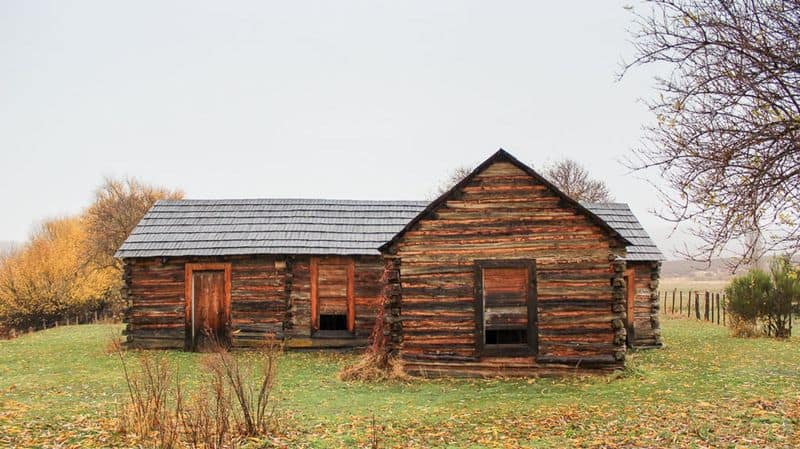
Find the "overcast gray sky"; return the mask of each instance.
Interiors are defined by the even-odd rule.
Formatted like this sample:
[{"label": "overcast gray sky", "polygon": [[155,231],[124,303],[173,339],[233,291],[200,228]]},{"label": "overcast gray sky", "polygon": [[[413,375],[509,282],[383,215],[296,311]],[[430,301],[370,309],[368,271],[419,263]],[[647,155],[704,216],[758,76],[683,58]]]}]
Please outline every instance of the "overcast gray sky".
[{"label": "overcast gray sky", "polygon": [[653,95],[652,73],[639,70],[617,83],[618,63],[633,52],[625,30],[633,19],[622,2],[444,1],[295,1],[289,2],[151,1],[0,1],[0,196],[3,202],[0,240],[24,240],[36,223],[45,218],[79,212],[91,202],[93,191],[105,176],[133,175],[147,182],[183,189],[190,198],[255,197],[308,197],[374,199],[423,199],[454,166],[478,163],[501,147],[523,160],[539,165],[563,156],[576,159],[607,182],[618,201],[629,203],[669,258],[685,236],[666,237],[671,227],[647,212],[657,206],[652,187],[628,173],[619,162],[641,138],[641,125],[652,118],[639,98]]}]

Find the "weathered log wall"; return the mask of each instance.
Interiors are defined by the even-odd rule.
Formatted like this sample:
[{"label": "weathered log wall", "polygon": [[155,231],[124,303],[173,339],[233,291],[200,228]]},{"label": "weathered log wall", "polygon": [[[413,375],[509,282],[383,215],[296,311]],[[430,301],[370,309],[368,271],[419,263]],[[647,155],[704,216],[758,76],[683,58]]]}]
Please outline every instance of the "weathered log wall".
[{"label": "weathered log wall", "polygon": [[185,348],[187,332],[184,270],[186,263],[231,262],[231,342],[234,347],[246,347],[260,344],[267,335],[282,339],[282,323],[286,308],[287,298],[284,285],[286,273],[284,268],[276,268],[275,257],[206,258],[169,258],[129,259],[125,261],[125,287],[123,291],[128,301],[125,319],[127,340],[130,346],[144,348]]},{"label": "weathered log wall", "polygon": [[395,357],[398,355],[402,345],[403,335],[403,331],[401,311],[402,304],[401,283],[401,260],[396,257],[387,256],[384,260],[384,273],[382,278],[383,284],[381,297],[383,302],[383,317],[384,321],[383,330],[384,346],[388,356]]},{"label": "weathered log wall", "polygon": [[[401,259],[401,308],[403,337],[401,354],[408,372],[431,375],[540,375],[578,368],[613,369],[621,367],[624,359],[624,334],[620,343],[614,321],[624,318],[624,282],[620,282],[622,307],[614,307],[614,275],[610,261],[625,252],[619,241],[515,165],[507,162],[495,162],[478,174],[459,191],[453,192],[446,202],[412,227],[387,252]],[[476,295],[474,277],[475,260],[535,259],[538,306],[538,355],[523,357],[484,357],[477,350]]]},{"label": "weathered log wall", "polygon": [[125,260],[123,297],[127,302],[124,320],[127,324],[124,333],[129,346],[141,348],[157,348],[172,349],[183,348],[185,343],[185,329],[184,272],[183,265],[175,262],[163,264],[157,259]]},{"label": "weathered log wall", "polygon": [[125,316],[127,341],[131,347],[169,349],[185,348],[186,342],[186,307],[184,283],[184,268],[186,263],[231,262],[231,343],[238,348],[255,346],[263,342],[266,336],[289,339],[289,346],[302,347],[344,347],[365,345],[374,324],[382,285],[380,281],[383,265],[379,256],[354,257],[355,322],[353,338],[321,340],[312,338],[310,300],[310,257],[239,256],[233,257],[161,258],[125,259],[123,296],[129,301]]},{"label": "weathered log wall", "polygon": [[634,286],[635,290],[634,313],[634,330],[633,347],[640,348],[658,347],[662,345],[659,318],[658,284],[660,273],[660,262],[629,262],[627,266],[634,270]]}]

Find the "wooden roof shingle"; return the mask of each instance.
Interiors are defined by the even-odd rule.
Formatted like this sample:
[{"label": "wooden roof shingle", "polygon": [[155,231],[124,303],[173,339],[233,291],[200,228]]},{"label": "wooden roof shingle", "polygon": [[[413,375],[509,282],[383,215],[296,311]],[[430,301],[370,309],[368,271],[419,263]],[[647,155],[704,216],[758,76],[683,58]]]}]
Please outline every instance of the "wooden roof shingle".
[{"label": "wooden roof shingle", "polygon": [[[369,201],[302,199],[247,199],[243,200],[164,200],[157,202],[143,218],[114,256],[120,258],[133,258],[179,256],[210,256],[272,254],[355,255],[379,255],[379,248],[389,241],[415,217],[430,204],[424,201]],[[627,259],[644,261],[663,260],[663,256],[626,204],[618,203],[583,204],[583,206],[630,242]]]},{"label": "wooden roof shingle", "polygon": [[114,256],[121,258],[177,256],[203,256],[269,254],[368,255],[378,255],[378,247],[394,235],[428,203],[417,201],[372,201],[293,199],[249,199],[245,200],[165,200],[157,202],[143,218]]},{"label": "wooden roof shingle", "polygon": [[627,253],[626,260],[631,261],[663,261],[665,258],[631,210],[627,204],[621,203],[584,203],[584,206],[602,219],[628,240],[632,243],[627,247]]}]

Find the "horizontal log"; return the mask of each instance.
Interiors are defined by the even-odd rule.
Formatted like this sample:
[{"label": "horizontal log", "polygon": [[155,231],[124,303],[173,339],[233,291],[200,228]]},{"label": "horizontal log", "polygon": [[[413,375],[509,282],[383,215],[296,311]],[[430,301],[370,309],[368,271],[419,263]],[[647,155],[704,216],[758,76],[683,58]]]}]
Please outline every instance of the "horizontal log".
[{"label": "horizontal log", "polygon": [[126,331],[126,335],[132,336],[134,341],[141,339],[183,339],[185,335],[185,327],[169,328],[149,328],[141,329],[134,325],[133,329]]},{"label": "horizontal log", "polygon": [[132,349],[183,349],[185,344],[183,339],[163,339],[141,338],[136,339],[126,343],[126,347]]},{"label": "horizontal log", "polygon": [[148,325],[163,325],[167,324],[184,326],[185,318],[183,314],[157,315],[143,315],[129,315],[128,322],[139,326]]},{"label": "horizontal log", "polygon": [[619,362],[615,359],[613,355],[597,355],[595,356],[541,356],[537,357],[537,362],[544,364],[556,364],[573,366],[594,367],[598,366],[619,365]]}]

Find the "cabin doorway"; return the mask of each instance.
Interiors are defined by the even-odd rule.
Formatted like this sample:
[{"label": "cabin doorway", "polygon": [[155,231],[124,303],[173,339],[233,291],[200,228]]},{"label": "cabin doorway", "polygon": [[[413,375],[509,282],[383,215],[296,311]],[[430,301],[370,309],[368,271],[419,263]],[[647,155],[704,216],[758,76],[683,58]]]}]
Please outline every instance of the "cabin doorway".
[{"label": "cabin doorway", "polygon": [[355,329],[354,271],[354,260],[347,258],[312,258],[311,263],[311,306],[312,336],[319,337],[347,337],[352,335]]},{"label": "cabin doorway", "polygon": [[230,344],[230,264],[187,264],[186,272],[187,308],[187,322],[186,349],[192,351],[204,351],[216,349],[220,346],[227,348]]}]

